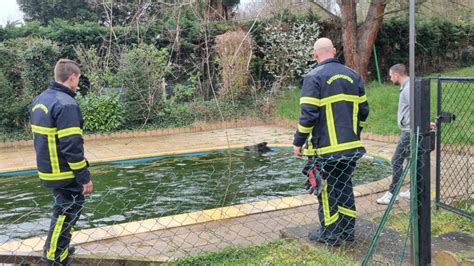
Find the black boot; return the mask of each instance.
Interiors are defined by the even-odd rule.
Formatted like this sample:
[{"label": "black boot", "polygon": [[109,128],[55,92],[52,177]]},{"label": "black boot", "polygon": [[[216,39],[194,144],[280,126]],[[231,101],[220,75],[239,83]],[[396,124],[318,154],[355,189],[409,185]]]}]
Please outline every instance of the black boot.
[{"label": "black boot", "polygon": [[318,241],[323,237],[324,233],[322,228],[317,228],[315,229],[308,234],[309,239],[312,241]]}]

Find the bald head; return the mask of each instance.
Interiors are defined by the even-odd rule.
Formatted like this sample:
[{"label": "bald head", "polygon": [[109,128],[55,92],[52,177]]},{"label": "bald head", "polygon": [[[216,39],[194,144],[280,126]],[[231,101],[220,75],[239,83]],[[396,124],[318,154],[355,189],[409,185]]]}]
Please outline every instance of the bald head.
[{"label": "bald head", "polygon": [[315,51],[321,53],[325,51],[326,52],[332,51],[334,48],[333,44],[331,40],[327,38],[319,38],[315,43],[313,48],[314,48]]},{"label": "bald head", "polygon": [[315,59],[319,62],[323,61],[329,58],[333,58],[335,56],[336,52],[335,48],[331,40],[323,37],[324,38],[319,38],[315,43],[313,47]]}]

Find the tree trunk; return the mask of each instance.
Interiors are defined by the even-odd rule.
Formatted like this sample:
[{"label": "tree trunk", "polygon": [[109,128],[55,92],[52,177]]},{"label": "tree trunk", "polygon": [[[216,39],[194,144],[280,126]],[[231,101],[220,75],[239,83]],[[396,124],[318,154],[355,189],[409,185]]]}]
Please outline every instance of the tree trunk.
[{"label": "tree trunk", "polygon": [[358,71],[358,63],[357,65],[358,60],[357,45],[358,36],[357,23],[356,0],[343,0],[341,4],[342,30],[343,49],[345,62],[346,65]]},{"label": "tree trunk", "polygon": [[369,9],[365,21],[357,28],[356,0],[341,0],[341,11],[343,30],[344,55],[346,64],[360,73],[364,81],[368,81],[369,77],[368,68],[372,53],[372,48],[377,34],[381,26],[386,5],[386,0],[371,0]]}]

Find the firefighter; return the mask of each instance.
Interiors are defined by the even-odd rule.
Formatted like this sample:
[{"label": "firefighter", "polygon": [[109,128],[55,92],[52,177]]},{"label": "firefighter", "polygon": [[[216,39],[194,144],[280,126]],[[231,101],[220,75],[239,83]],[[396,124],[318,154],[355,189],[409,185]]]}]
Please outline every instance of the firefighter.
[{"label": "firefighter", "polygon": [[[315,43],[313,49],[313,56],[319,64],[304,77],[300,101],[301,113],[298,128],[295,134],[293,144],[294,153],[299,156],[307,156],[311,167],[318,170],[312,172],[321,175],[324,181],[322,191],[317,194],[319,202],[318,210],[321,227],[310,232],[310,239],[334,246],[340,245],[344,241],[354,241],[354,232],[356,213],[351,175],[356,166],[356,161],[366,152],[360,140],[361,122],[366,120],[369,112],[369,108],[364,90],[363,80],[357,72],[341,64],[335,57],[336,51],[331,40],[327,38],[320,38]],[[309,171],[306,164],[304,173]]]},{"label": "firefighter", "polygon": [[88,163],[84,156],[84,151],[82,134],[83,122],[81,111],[75,98],[80,76],[79,64],[69,59],[60,59],[56,64],[54,70],[55,81],[51,82],[48,88],[44,91],[34,100],[31,110],[31,128],[34,135],[34,143],[39,179],[45,188],[51,189],[54,199],[52,220],[47,238],[44,245],[43,257],[49,265],[67,265],[70,261],[70,257],[73,248],[69,246],[73,227],[79,218],[84,202],[84,195],[92,193],[93,187],[88,168]]}]

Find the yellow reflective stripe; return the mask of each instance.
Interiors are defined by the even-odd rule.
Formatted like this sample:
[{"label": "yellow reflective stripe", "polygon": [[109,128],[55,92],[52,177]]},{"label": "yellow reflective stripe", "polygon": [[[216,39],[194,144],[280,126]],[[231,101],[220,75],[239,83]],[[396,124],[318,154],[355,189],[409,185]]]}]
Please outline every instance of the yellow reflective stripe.
[{"label": "yellow reflective stripe", "polygon": [[34,125],[31,125],[32,131],[32,132],[40,134],[48,135],[53,134],[53,135],[56,134],[57,129],[55,128],[51,128]]},{"label": "yellow reflective stripe", "polygon": [[78,170],[83,168],[87,166],[85,159],[79,162],[68,162],[68,164],[72,170]]},{"label": "yellow reflective stripe", "polygon": [[359,107],[358,103],[354,102],[353,105],[353,129],[355,134],[357,135],[358,133],[358,119]]},{"label": "yellow reflective stripe", "polygon": [[41,104],[37,104],[32,108],[32,112],[33,112],[38,109],[40,109],[44,111],[46,115],[48,113],[48,109],[45,105]]},{"label": "yellow reflective stripe", "polygon": [[326,117],[328,133],[330,142],[330,146],[333,146],[338,144],[335,126],[334,117],[332,110],[332,105],[330,104],[328,105],[326,105]]},{"label": "yellow reflective stripe", "polygon": [[60,258],[60,262],[64,261],[67,257],[68,257],[69,253],[68,247],[66,247],[64,251],[61,253]]},{"label": "yellow reflective stripe", "polygon": [[55,260],[55,255],[57,247],[58,242],[66,216],[64,215],[59,215],[56,221],[56,222],[52,235],[50,242],[50,246],[47,252],[47,256],[48,260]]},{"label": "yellow reflective stripe", "polygon": [[331,83],[337,79],[344,79],[351,83],[353,83],[353,79],[350,77],[346,75],[342,74],[336,74],[338,75],[334,75],[327,80],[327,84],[330,85],[331,85]]},{"label": "yellow reflective stripe", "polygon": [[300,100],[300,104],[309,104],[317,106],[321,106],[321,100],[317,98],[311,97],[301,97]]},{"label": "yellow reflective stripe", "polygon": [[305,133],[307,134],[312,132],[313,127],[305,127],[300,124],[298,126],[298,131],[301,133]]},{"label": "yellow reflective stripe", "polygon": [[367,101],[366,95],[360,96],[356,95],[344,94],[337,94],[332,96],[320,99],[318,98],[305,96],[300,98],[300,105],[303,104],[308,104],[318,106],[322,106],[333,103],[342,101],[346,101],[360,103]]},{"label": "yellow reflective stripe", "polygon": [[342,94],[339,94],[335,95],[321,99],[321,104],[324,105],[342,101],[357,102],[359,102],[360,98],[360,97],[356,95]]},{"label": "yellow reflective stripe", "polygon": [[349,209],[342,206],[338,206],[338,209],[339,213],[343,214],[350,217],[354,217],[354,219],[357,215],[356,211],[354,210]]},{"label": "yellow reflective stripe", "polygon": [[38,172],[39,178],[46,181],[55,181],[62,180],[73,179],[74,177],[74,175],[72,171],[67,171],[69,172],[53,173],[48,173]]},{"label": "yellow reflective stripe", "polygon": [[59,173],[60,171],[59,164],[59,160],[57,152],[56,137],[55,135],[48,135],[48,145],[50,157],[51,168],[53,173]]},{"label": "yellow reflective stripe", "polygon": [[66,128],[58,131],[58,138],[62,138],[68,136],[77,134],[78,135],[82,135],[82,129],[79,127],[69,127],[71,128]]},{"label": "yellow reflective stripe", "polygon": [[322,205],[324,220],[324,225],[327,226],[328,226],[335,222],[339,219],[339,215],[337,211],[332,217],[330,214],[330,210],[328,193],[327,189],[328,183],[326,182],[325,181],[321,196],[322,201]]},{"label": "yellow reflective stripe", "polygon": [[354,142],[349,142],[343,143],[336,145],[332,146],[328,146],[321,148],[316,149],[316,150],[319,155],[337,152],[340,151],[352,149],[356,148],[363,147],[363,144],[359,141],[352,141]]}]

